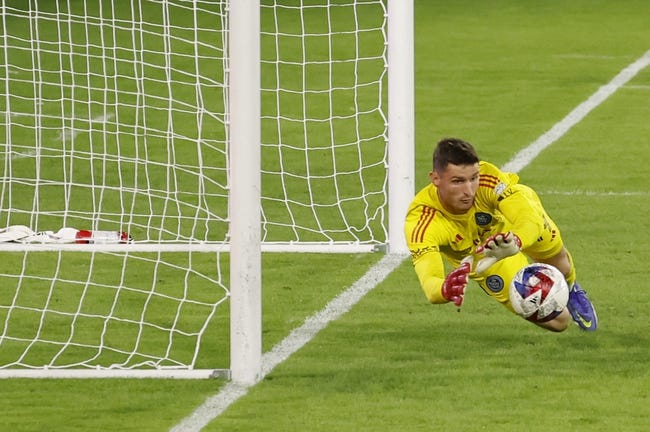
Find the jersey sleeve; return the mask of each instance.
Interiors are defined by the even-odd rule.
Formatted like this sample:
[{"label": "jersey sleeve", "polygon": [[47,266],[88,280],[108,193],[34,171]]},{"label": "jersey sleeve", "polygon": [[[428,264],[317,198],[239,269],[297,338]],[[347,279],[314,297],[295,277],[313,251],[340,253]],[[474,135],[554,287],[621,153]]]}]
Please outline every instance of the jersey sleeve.
[{"label": "jersey sleeve", "polygon": [[494,206],[511,224],[511,231],[518,236],[524,249],[533,244],[542,234],[544,227],[544,220],[535,207],[533,202],[523,186],[519,184],[519,178],[516,174],[503,172],[493,165],[483,161],[485,173],[481,173],[481,184],[489,190],[488,195]]},{"label": "jersey sleeve", "polygon": [[435,304],[449,302],[442,295],[442,285],[444,281],[444,266],[442,257],[439,251],[429,250],[419,257],[413,260],[414,268],[419,280],[422,289],[428,301]]},{"label": "jersey sleeve", "polygon": [[443,260],[440,251],[441,240],[439,238],[440,227],[437,227],[435,209],[421,205],[417,206],[412,206],[408,213],[405,225],[405,234],[416,274],[426,297],[430,303],[446,303],[447,301],[442,295],[441,290],[445,275]]},{"label": "jersey sleeve", "polygon": [[514,186],[506,197],[500,202],[499,209],[506,218],[512,223],[512,227],[511,231],[518,236],[522,244],[522,249],[525,249],[535,243],[538,238],[542,235],[544,227],[544,219],[539,213],[533,205],[528,194],[525,193],[521,188]]}]

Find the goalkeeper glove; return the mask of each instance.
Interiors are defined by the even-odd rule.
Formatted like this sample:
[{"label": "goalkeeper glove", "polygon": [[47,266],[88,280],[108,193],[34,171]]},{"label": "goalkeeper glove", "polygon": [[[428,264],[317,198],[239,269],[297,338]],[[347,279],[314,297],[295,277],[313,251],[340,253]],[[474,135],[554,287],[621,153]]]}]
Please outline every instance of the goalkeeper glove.
[{"label": "goalkeeper glove", "polygon": [[466,261],[462,263],[459,267],[450,272],[445,279],[442,286],[442,295],[446,300],[451,301],[458,307],[461,307],[464,297],[464,292],[468,282],[468,276],[471,270],[471,263]]},{"label": "goalkeeper glove", "polygon": [[476,273],[482,273],[498,261],[504,258],[514,255],[520,251],[521,247],[521,241],[515,234],[511,232],[499,233],[489,237],[485,243],[481,246],[477,247],[476,252],[478,254],[482,253],[486,256],[478,262],[475,269]]}]

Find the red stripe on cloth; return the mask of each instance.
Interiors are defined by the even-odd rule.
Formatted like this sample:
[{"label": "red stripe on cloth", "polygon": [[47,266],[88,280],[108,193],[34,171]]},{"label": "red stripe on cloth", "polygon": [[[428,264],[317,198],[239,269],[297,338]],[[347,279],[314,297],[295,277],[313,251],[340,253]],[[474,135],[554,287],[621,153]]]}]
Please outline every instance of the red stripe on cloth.
[{"label": "red stripe on cloth", "polygon": [[419,220],[411,234],[411,243],[420,243],[423,241],[426,230],[430,224],[433,219],[435,215],[436,210],[432,208],[428,207],[424,207],[421,215]]}]

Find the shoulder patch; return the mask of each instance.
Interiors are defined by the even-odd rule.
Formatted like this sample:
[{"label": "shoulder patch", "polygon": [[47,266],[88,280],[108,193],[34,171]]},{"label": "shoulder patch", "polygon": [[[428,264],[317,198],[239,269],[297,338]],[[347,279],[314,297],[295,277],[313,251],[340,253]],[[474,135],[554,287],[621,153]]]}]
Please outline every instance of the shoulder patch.
[{"label": "shoulder patch", "polygon": [[507,185],[503,183],[498,183],[494,189],[494,191],[497,195],[501,195],[507,189]]}]

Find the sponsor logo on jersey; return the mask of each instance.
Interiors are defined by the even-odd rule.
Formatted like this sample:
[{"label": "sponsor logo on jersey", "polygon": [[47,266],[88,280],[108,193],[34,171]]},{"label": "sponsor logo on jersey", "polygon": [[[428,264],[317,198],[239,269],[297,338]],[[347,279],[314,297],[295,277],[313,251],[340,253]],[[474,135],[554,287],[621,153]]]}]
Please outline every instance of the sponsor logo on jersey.
[{"label": "sponsor logo on jersey", "polygon": [[476,213],[475,214],[475,218],[476,224],[480,226],[484,226],[489,225],[492,221],[492,215],[488,213],[478,212]]},{"label": "sponsor logo on jersey", "polygon": [[434,251],[439,251],[439,247],[436,245],[429,245],[431,246],[426,246],[422,248],[412,249],[410,251],[412,258],[415,259],[421,256],[426,253]]}]

